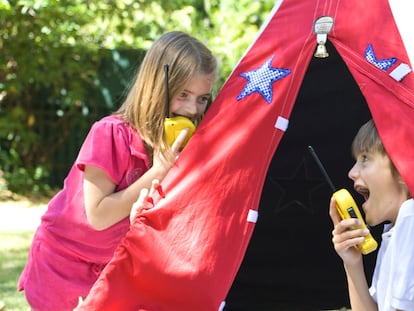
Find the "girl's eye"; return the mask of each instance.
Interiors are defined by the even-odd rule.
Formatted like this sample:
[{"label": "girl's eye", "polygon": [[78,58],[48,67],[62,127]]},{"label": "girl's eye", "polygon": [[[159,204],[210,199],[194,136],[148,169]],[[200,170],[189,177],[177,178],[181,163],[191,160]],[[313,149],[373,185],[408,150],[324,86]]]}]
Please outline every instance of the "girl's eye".
[{"label": "girl's eye", "polygon": [[179,98],[187,98],[188,96],[188,94],[184,92],[179,94]]},{"label": "girl's eye", "polygon": [[206,104],[209,102],[210,98],[211,97],[205,96],[203,97],[201,97],[200,100],[201,103]]}]

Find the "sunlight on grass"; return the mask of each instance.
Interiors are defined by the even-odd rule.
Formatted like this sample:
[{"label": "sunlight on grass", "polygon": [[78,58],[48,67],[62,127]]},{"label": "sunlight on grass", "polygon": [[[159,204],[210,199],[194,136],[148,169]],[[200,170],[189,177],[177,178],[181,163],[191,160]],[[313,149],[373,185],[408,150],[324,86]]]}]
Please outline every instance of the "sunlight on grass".
[{"label": "sunlight on grass", "polygon": [[[8,227],[5,227],[0,226],[3,230],[0,229],[0,302],[4,302],[5,306],[5,311],[29,311],[30,309],[27,303],[23,292],[17,292],[17,284],[20,274],[23,269],[27,259],[28,251],[30,245],[34,234],[34,230],[22,230],[18,229],[13,231],[4,229]],[[339,310],[330,310],[333,311],[351,311],[344,308]],[[8,224],[7,220],[2,224]]]},{"label": "sunlight on grass", "polygon": [[17,285],[18,279],[27,259],[28,250],[33,236],[34,231],[0,231],[0,301],[4,302],[6,311],[25,311],[29,310],[29,307],[22,292],[17,292]]}]

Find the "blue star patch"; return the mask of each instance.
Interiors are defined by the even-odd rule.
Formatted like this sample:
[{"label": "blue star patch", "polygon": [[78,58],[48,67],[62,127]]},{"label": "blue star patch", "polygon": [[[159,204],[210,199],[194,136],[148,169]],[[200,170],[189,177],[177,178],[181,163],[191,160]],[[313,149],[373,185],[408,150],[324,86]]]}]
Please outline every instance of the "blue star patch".
[{"label": "blue star patch", "polygon": [[258,68],[250,71],[248,71],[239,75],[249,80],[243,89],[236,99],[240,100],[249,95],[257,91],[266,101],[269,105],[272,101],[273,94],[272,87],[273,83],[281,79],[292,72],[288,69],[275,68],[271,66],[273,56]]},{"label": "blue star patch", "polygon": [[366,60],[374,65],[380,69],[384,71],[388,70],[397,60],[397,58],[393,57],[394,58],[380,59],[382,60],[377,59],[372,46],[373,45],[369,44],[365,52],[365,56]]}]

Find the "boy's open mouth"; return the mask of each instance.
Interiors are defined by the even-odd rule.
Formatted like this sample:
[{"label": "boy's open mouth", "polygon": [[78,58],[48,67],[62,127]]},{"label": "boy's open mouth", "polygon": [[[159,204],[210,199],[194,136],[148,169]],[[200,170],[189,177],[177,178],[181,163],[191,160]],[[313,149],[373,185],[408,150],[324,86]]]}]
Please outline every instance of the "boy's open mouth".
[{"label": "boy's open mouth", "polygon": [[369,198],[370,193],[368,189],[368,188],[360,186],[356,186],[355,189],[356,191],[364,197],[364,198],[366,202]]}]

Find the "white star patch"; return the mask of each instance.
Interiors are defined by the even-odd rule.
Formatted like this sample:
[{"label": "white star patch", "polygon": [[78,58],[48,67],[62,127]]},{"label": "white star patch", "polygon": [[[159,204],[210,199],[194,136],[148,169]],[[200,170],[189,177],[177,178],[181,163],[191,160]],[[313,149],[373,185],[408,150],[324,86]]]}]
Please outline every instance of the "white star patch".
[{"label": "white star patch", "polygon": [[377,59],[372,46],[371,44],[368,44],[367,48],[365,52],[365,56],[366,60],[380,69],[384,71],[388,70],[397,60],[398,59],[394,57],[385,59],[380,59],[382,60]]},{"label": "white star patch", "polygon": [[243,89],[236,99],[240,100],[249,95],[256,92],[263,96],[263,97],[268,104],[272,103],[273,94],[272,87],[273,83],[281,79],[292,72],[288,69],[275,68],[271,65],[273,58],[273,56],[258,68],[250,71],[248,71],[239,75],[249,80]]}]

